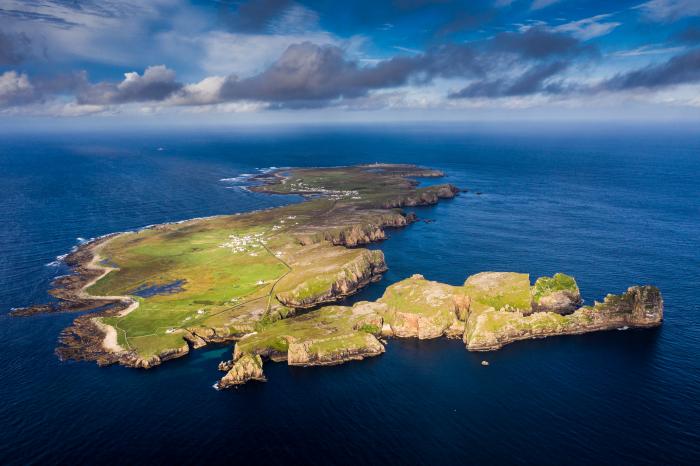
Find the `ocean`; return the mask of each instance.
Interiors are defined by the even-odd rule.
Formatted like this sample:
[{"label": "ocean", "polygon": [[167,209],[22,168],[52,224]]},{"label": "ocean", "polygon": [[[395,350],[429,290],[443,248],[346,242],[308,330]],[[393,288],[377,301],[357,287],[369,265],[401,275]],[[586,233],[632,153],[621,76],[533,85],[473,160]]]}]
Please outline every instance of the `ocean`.
[{"label": "ocean", "polygon": [[[2,134],[0,143],[0,464],[65,463],[114,464],[159,463],[418,464],[700,464],[700,197],[700,130],[689,128],[566,126],[556,128],[483,125],[403,125],[172,130]],[[388,285],[416,273],[455,285],[478,271],[520,271],[535,277],[561,271],[575,276],[587,304],[638,283],[659,286],[665,300],[665,322],[659,329],[615,331],[514,343],[497,352],[471,353],[457,340],[390,340],[384,356],[324,368],[291,368],[282,363],[265,363],[268,383],[251,383],[234,390],[214,391],[219,360],[229,359],[232,345],[208,347],[149,371],[60,360],[53,354],[58,335],[76,315],[65,314],[10,318],[9,309],[46,301],[50,280],[69,271],[56,258],[87,238],[162,222],[259,209],[300,201],[299,197],[248,193],[235,178],[270,167],[339,165],[374,162],[416,163],[445,171],[446,181],[470,190],[453,200],[414,210],[421,218],[434,220],[391,231],[388,240],[372,246],[384,251],[390,271],[349,301],[378,298]]]}]

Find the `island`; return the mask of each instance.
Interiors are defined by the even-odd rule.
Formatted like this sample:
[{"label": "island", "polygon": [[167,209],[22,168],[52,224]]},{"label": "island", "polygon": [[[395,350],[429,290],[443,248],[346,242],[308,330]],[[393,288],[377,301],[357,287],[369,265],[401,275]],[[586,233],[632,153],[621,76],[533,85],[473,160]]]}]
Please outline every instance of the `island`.
[{"label": "island", "polygon": [[218,365],[225,374],[216,386],[223,389],[253,380],[264,380],[263,363],[268,360],[303,366],[336,364],[383,354],[389,338],[452,338],[461,340],[469,351],[489,351],[518,340],[622,328],[659,326],[663,319],[663,299],[654,286],[636,286],[586,307],[574,278],[561,273],[531,281],[529,274],[510,272],[485,272],[473,275],[457,286],[431,281],[418,274],[389,286],[379,300],[342,306],[337,303],[378,279],[388,269],[382,251],[364,246],[385,239],[389,228],[402,228],[418,220],[406,207],[428,206],[460,194],[460,189],[450,184],[421,183],[417,180],[443,177],[443,172],[411,165],[375,164],[344,167],[278,169],[257,175],[246,189],[261,193],[302,195],[302,202],[255,212],[208,217],[151,226],[135,231],[106,235],[79,246],[64,258],[74,273],[56,279],[50,293],[57,299],[52,303],[13,310],[13,315],[23,316],[38,312],[83,311],[60,336],[57,354],[63,359],[92,360],[101,365],[114,364],[147,369],[211,343],[235,342],[231,359]]}]

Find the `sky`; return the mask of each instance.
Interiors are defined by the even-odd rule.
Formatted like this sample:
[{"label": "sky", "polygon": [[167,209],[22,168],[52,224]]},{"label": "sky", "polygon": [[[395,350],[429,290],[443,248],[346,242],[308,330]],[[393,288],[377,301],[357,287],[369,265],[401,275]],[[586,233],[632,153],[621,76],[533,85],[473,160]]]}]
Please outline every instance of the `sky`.
[{"label": "sky", "polygon": [[277,121],[470,120],[545,119],[700,120],[700,0],[463,0],[359,0],[350,2],[283,0],[0,0],[0,124],[64,121],[255,122]]}]

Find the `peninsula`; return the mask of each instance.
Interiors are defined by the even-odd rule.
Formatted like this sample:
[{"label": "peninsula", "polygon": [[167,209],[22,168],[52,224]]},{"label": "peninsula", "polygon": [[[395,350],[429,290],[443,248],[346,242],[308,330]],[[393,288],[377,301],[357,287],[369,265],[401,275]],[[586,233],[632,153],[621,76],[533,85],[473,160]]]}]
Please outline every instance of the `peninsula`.
[{"label": "peninsula", "polygon": [[419,274],[390,286],[377,302],[360,302],[351,307],[332,305],[378,279],[387,268],[382,251],[362,247],[386,237],[386,229],[404,227],[417,219],[403,207],[426,206],[454,197],[461,191],[449,183],[420,187],[416,178],[438,178],[442,172],[410,165],[377,164],[346,167],[280,169],[256,176],[248,189],[262,193],[303,195],[303,202],[261,211],[196,219],[104,236],[80,246],[64,259],[74,274],[56,279],[51,294],[58,299],[54,303],[13,310],[14,315],[61,311],[87,311],[62,332],[57,353],[62,359],[93,360],[102,365],[117,363],[131,367],[150,368],[212,342],[236,342],[232,358],[219,364],[226,373],[217,386],[223,388],[253,380],[264,380],[263,360],[286,361],[291,365],[327,365],[379,355],[385,351],[386,338],[459,338],[470,351],[495,350],[512,341],[625,327],[651,327],[661,324],[664,304],[657,288],[650,286],[632,287],[620,295],[608,295],[603,302],[583,307],[576,280],[564,274],[538,278],[532,285],[528,274],[505,272],[486,272],[468,277],[463,285],[455,286],[429,281]]}]

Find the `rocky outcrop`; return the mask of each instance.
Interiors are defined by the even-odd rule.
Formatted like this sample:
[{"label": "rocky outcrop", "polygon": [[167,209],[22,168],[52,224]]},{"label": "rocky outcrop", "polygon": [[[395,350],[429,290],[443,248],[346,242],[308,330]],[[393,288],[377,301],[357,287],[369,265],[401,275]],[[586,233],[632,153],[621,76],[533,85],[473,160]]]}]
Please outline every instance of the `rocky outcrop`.
[{"label": "rocky outcrop", "polygon": [[252,380],[261,381],[266,381],[263,371],[263,363],[261,357],[258,355],[245,354],[235,361],[227,373],[217,384],[217,388],[222,389],[228,388],[242,384]]},{"label": "rocky outcrop", "polygon": [[288,365],[301,366],[334,365],[353,360],[361,360],[367,357],[376,356],[385,352],[385,348],[374,335],[367,333],[323,339],[294,342],[289,344],[287,359]]},{"label": "rocky outcrop", "polygon": [[455,321],[466,318],[469,307],[469,297],[463,294],[458,287],[454,287],[442,283],[426,280],[421,274],[415,274],[409,278],[389,287],[379,301],[386,306],[386,311],[382,311],[389,328],[383,328],[383,335],[405,338],[433,339],[455,331]]},{"label": "rocky outcrop", "polygon": [[236,344],[232,361],[221,362],[220,369],[229,372],[240,358],[252,354],[297,366],[331,365],[378,355],[384,352],[384,343],[377,337],[415,338],[426,339],[442,337],[463,339],[469,351],[494,350],[514,341],[558,335],[575,334],[625,327],[649,327],[659,325],[663,318],[663,302],[659,290],[652,286],[631,287],[621,295],[608,295],[603,302],[581,308],[565,315],[560,304],[554,306],[555,311],[532,311],[530,304],[533,295],[540,299],[567,290],[576,298],[578,289],[571,277],[555,276],[558,284],[543,280],[538,287],[530,287],[528,274],[508,272],[485,272],[470,276],[462,287],[427,280],[418,274],[389,286],[381,298],[374,302],[361,301],[350,306],[327,306],[273,323],[244,337]]},{"label": "rocky outcrop", "polygon": [[572,313],[582,304],[582,300],[579,288],[574,278],[561,273],[557,273],[552,277],[542,277],[538,278],[531,290],[533,295],[532,304],[532,312],[555,312],[564,315]]},{"label": "rocky outcrop", "polygon": [[471,320],[465,334],[465,341],[468,349],[472,351],[486,351],[498,349],[509,343],[520,340],[561,335],[578,334],[627,327],[651,327],[660,325],[663,319],[663,301],[659,290],[652,286],[637,286],[629,288],[623,295],[608,295],[603,302],[581,308],[568,316],[553,312],[536,312],[526,316],[521,312],[507,312],[491,310],[482,313]]}]

